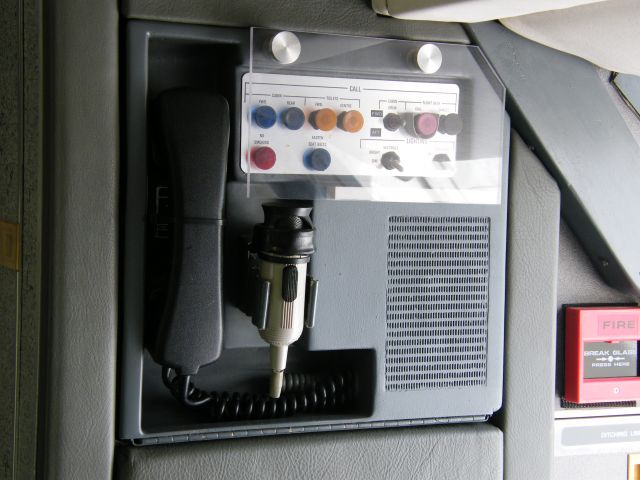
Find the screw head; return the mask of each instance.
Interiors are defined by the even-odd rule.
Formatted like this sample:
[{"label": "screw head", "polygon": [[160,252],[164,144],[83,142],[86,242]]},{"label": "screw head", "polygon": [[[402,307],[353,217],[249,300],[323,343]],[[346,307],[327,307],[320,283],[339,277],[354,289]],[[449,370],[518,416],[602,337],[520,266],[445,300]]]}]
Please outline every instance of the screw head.
[{"label": "screw head", "polygon": [[301,53],[301,44],[298,38],[294,33],[287,31],[281,31],[272,38],[270,46],[272,54],[275,60],[282,64],[290,64],[298,60]]},{"label": "screw head", "polygon": [[440,69],[443,60],[442,53],[439,47],[434,44],[424,44],[418,51],[416,55],[416,63],[419,69],[427,74],[431,74],[435,73]]}]

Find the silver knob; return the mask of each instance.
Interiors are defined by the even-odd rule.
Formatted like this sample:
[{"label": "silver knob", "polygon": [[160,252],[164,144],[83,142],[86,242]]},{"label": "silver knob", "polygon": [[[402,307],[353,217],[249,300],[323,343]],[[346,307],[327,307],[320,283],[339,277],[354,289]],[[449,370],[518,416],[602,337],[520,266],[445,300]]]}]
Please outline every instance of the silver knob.
[{"label": "silver knob", "polygon": [[276,61],[282,64],[289,64],[294,62],[299,58],[301,51],[301,45],[299,39],[294,33],[287,31],[281,31],[272,38],[270,45],[271,52]]},{"label": "silver knob", "polygon": [[416,63],[420,70],[427,74],[432,74],[438,71],[441,67],[443,58],[442,53],[439,47],[433,44],[424,44],[418,51],[416,55]]}]

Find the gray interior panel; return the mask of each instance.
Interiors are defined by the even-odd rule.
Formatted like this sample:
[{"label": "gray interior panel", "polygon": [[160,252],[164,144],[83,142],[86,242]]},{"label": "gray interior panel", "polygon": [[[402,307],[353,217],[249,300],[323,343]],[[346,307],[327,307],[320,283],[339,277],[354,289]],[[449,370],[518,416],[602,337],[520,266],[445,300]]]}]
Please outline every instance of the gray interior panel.
[{"label": "gray interior panel", "polygon": [[146,447],[121,447],[116,454],[116,476],[122,480],[180,479],[227,478],[248,479],[253,478],[304,479],[408,479],[459,480],[465,478],[493,480],[502,478],[502,434],[498,429],[487,424],[471,426],[458,426],[315,434],[271,439],[265,438],[233,440],[185,445]]},{"label": "gray interior panel", "polygon": [[567,304],[590,303],[626,303],[633,302],[633,297],[608,286],[598,274],[576,237],[563,219],[560,226],[560,234],[558,276],[558,295],[557,302],[558,314],[560,314],[562,306]]},{"label": "gray interior panel", "polygon": [[49,96],[49,116],[44,126],[48,133],[46,170],[51,196],[45,203],[49,209],[50,275],[46,280],[50,289],[47,321],[46,384],[42,475],[48,478],[109,478],[112,470],[114,440],[117,311],[117,232],[118,210],[117,193],[119,140],[118,135],[118,18],[116,2],[106,0],[93,2],[62,1],[48,7],[45,13],[47,24],[46,41],[52,60],[49,65],[46,89]]},{"label": "gray interior panel", "polygon": [[[601,79],[605,85],[608,93],[625,122],[634,138],[636,143],[640,144],[640,113],[638,113],[625,97],[623,92],[621,92],[612,80],[612,72],[603,69],[599,69],[598,72]],[[633,77],[637,79],[635,83],[640,86],[640,77]]]},{"label": "gray interior panel", "polygon": [[408,21],[389,18],[376,15],[367,0],[313,0],[309,1],[281,0],[274,1],[228,0],[123,0],[120,8],[126,17],[131,18],[202,24],[245,27],[254,26],[326,33],[336,33],[461,43],[468,43],[468,38],[459,24],[451,23]]},{"label": "gray interior panel", "polygon": [[617,74],[612,82],[618,90],[620,94],[625,100],[636,115],[640,115],[640,77],[636,75],[622,74]]},{"label": "gray interior panel", "polygon": [[469,25],[469,30],[482,48],[507,87],[508,93],[507,106],[515,127],[544,163],[557,181],[562,193],[562,211],[564,218],[607,283],[636,297],[640,296],[640,251],[637,247],[637,239],[640,235],[640,224],[635,209],[640,203],[640,149],[602,81],[595,66],[584,60],[549,48],[518,36],[497,23]]},{"label": "gray interior panel", "polygon": [[539,161],[517,134],[513,131],[511,147],[511,170],[508,227],[507,299],[505,331],[504,395],[502,425],[505,437],[505,478],[532,479],[550,478],[553,458],[553,417],[554,387],[551,381],[555,368],[553,349],[555,341],[555,305],[558,251],[558,230],[560,206],[560,195],[557,185]]},{"label": "gray interior panel", "polygon": [[553,480],[605,480],[620,479],[622,480],[627,478],[627,454],[607,454],[605,455],[593,455],[577,456],[557,457],[555,460],[553,476]]}]

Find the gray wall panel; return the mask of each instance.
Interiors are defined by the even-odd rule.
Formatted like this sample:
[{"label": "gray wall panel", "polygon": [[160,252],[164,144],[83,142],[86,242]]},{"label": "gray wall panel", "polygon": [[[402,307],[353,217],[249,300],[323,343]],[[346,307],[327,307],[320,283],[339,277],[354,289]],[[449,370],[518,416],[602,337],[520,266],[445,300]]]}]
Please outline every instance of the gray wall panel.
[{"label": "gray wall panel", "polygon": [[426,22],[400,20],[376,15],[368,1],[364,0],[276,0],[270,1],[232,0],[123,0],[121,8],[125,16],[131,18],[189,23],[198,23],[222,26],[256,26],[331,33],[404,38],[419,40],[423,39],[461,43],[468,43],[468,39],[460,25],[452,23]]},{"label": "gray wall panel", "polygon": [[572,456],[564,457],[559,457],[555,459],[554,470],[554,480],[627,480],[627,454],[607,454],[605,455]]},{"label": "gray wall panel", "polygon": [[259,478],[298,479],[413,479],[458,480],[466,478],[477,480],[497,480],[502,478],[502,434],[497,428],[485,424],[472,426],[456,426],[329,433],[273,438],[238,439],[196,444],[149,447],[125,447],[118,449],[116,475],[119,480],[154,480],[159,478],[181,480],[212,478],[234,478],[240,480]]},{"label": "gray wall panel", "polygon": [[48,60],[47,83],[49,115],[45,126],[47,133],[46,172],[51,179],[50,217],[48,221],[51,254],[49,284],[47,372],[44,474],[47,478],[88,479],[111,478],[114,442],[117,301],[117,185],[119,144],[118,131],[118,23],[117,6],[114,1],[61,0],[46,6]]},{"label": "gray wall panel", "polygon": [[607,285],[599,275],[578,241],[576,237],[564,221],[560,225],[561,238],[559,246],[558,291],[557,308],[560,315],[562,306],[566,304],[585,303],[626,303],[635,301],[632,296],[622,293]]},{"label": "gray wall panel", "polygon": [[610,284],[635,296],[640,297],[640,253],[636,240],[640,235],[640,222],[634,209],[640,202],[640,149],[609,93],[610,88],[603,83],[595,66],[584,60],[552,49],[523,38],[497,23],[488,22],[470,25],[467,29],[484,51],[507,87],[507,107],[516,128],[556,179],[562,193],[562,214],[603,277]]},{"label": "gray wall panel", "polygon": [[512,133],[510,173],[508,231],[507,302],[505,328],[504,395],[502,425],[505,438],[505,479],[550,479],[553,459],[553,411],[554,401],[555,339],[556,289],[560,208],[560,192],[555,182],[516,132]]}]

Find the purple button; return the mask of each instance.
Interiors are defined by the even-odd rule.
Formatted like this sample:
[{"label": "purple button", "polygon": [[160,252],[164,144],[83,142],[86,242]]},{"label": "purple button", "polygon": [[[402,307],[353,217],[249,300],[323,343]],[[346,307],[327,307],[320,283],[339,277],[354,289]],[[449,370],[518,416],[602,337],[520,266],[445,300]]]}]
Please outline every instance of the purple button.
[{"label": "purple button", "polygon": [[437,131],[438,127],[438,118],[436,114],[430,113],[422,113],[414,115],[414,128],[417,135],[423,138],[430,138],[434,136]]}]

